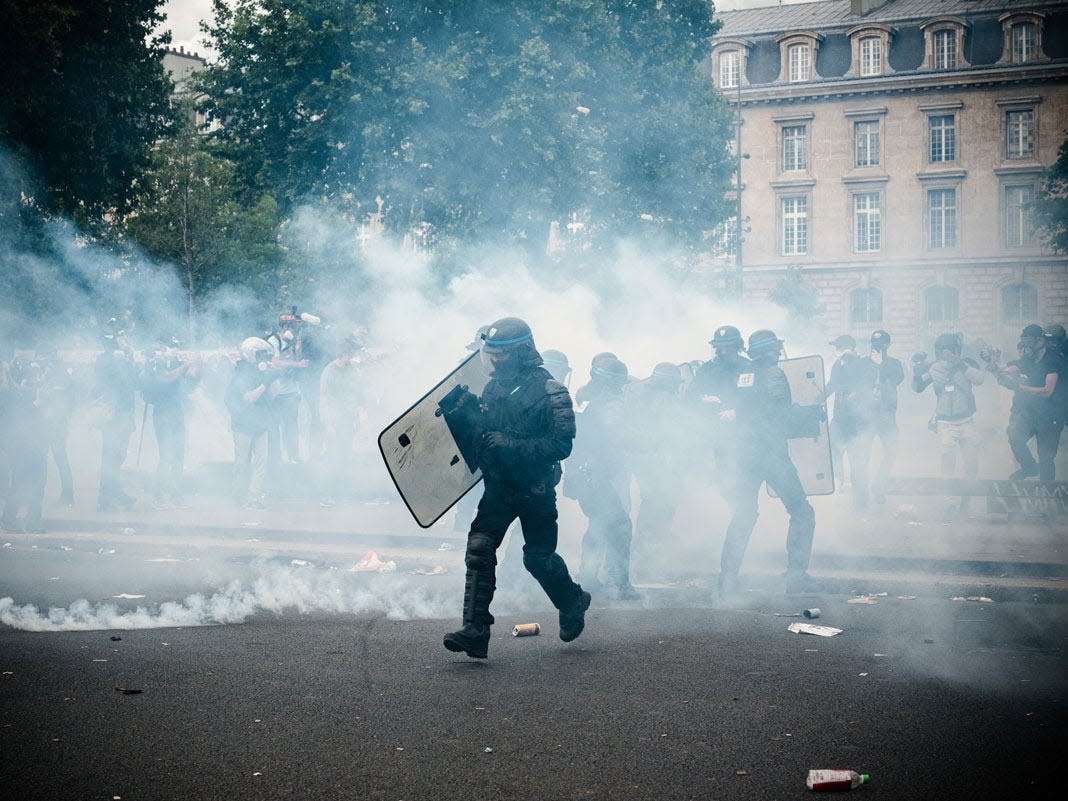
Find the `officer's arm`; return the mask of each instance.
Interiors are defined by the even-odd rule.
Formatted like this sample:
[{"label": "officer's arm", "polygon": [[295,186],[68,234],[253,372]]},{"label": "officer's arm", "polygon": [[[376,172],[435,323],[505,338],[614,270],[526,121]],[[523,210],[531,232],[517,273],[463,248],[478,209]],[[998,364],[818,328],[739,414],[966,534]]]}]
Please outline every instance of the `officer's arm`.
[{"label": "officer's arm", "polygon": [[520,458],[531,462],[548,463],[560,461],[570,455],[576,430],[574,409],[567,388],[551,378],[546,384],[547,426],[544,436],[518,440],[517,447]]},{"label": "officer's arm", "polygon": [[1046,374],[1044,385],[1040,387],[1035,387],[1024,385],[1019,386],[1019,391],[1037,396],[1043,398],[1048,398],[1053,394],[1058,380],[1058,372],[1050,372]]}]

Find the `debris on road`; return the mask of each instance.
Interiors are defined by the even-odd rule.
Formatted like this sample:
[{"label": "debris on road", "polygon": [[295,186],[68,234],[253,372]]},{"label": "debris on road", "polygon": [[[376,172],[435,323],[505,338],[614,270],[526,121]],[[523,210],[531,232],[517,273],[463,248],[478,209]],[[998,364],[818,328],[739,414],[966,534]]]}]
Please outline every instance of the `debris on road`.
[{"label": "debris on road", "polygon": [[313,564],[308,561],[300,559],[292,559],[291,564],[295,566],[310,566]]},{"label": "debris on road", "polygon": [[483,752],[488,754],[494,752],[494,749],[491,747],[484,747]]},{"label": "debris on road", "polygon": [[437,565],[432,567],[428,566],[421,566],[410,572],[417,575],[425,575],[429,576],[434,575],[442,575],[448,572],[442,565]]},{"label": "debris on road", "polygon": [[443,542],[437,549],[439,551],[450,551],[455,549],[451,543],[447,542]]},{"label": "debris on road", "polygon": [[138,594],[120,593],[111,597],[117,599],[129,600],[134,599],[141,599],[147,597],[143,594]]},{"label": "debris on road", "polygon": [[859,595],[861,596],[856,596],[847,600],[847,604],[856,604],[873,605],[877,603],[876,599],[869,595]]},{"label": "debris on road", "polygon": [[350,572],[371,572],[388,573],[396,570],[396,561],[382,561],[373,550],[369,550],[361,560],[357,564],[350,568]]},{"label": "debris on road", "polygon": [[143,690],[139,689],[126,688],[124,687],[118,686],[114,688],[118,692],[125,695],[134,695],[143,693]]},{"label": "debris on road", "polygon": [[123,637],[115,635],[114,635],[110,637],[111,642],[112,641],[121,641]]},{"label": "debris on road", "polygon": [[993,599],[985,596],[969,596],[965,597],[957,596],[950,599],[953,601],[961,602],[965,601],[987,603],[993,603]]},{"label": "debris on road", "polygon": [[536,636],[540,634],[540,624],[536,623],[527,623],[523,624],[518,624],[513,628],[512,633],[513,637],[519,637]]},{"label": "debris on road", "polygon": [[788,630],[793,633],[808,634],[825,637],[831,637],[836,635],[842,633],[842,629],[826,626],[796,622],[789,625]]},{"label": "debris on road", "polygon": [[870,781],[870,776],[866,774],[860,774],[852,770],[844,770],[824,769],[822,770],[809,770],[806,782],[808,789],[816,791],[833,791],[854,789]]},{"label": "debris on road", "polygon": [[821,615],[821,609],[817,608],[808,608],[803,610],[802,614],[804,618],[809,619],[818,619]]}]

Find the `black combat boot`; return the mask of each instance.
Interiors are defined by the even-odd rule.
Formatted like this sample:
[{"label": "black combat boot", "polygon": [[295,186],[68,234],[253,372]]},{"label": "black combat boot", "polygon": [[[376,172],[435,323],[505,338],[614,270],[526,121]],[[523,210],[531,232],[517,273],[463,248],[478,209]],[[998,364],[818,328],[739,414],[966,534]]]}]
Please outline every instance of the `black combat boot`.
[{"label": "black combat boot", "polygon": [[468,568],[466,577],[463,616],[463,625],[460,630],[446,634],[443,641],[445,648],[454,652],[462,652],[473,658],[487,658],[490,635],[490,627],[494,621],[489,609],[495,587],[495,576],[493,570]]},{"label": "black combat boot", "polygon": [[584,616],[590,605],[591,601],[590,593],[580,589],[580,594],[575,601],[559,610],[559,636],[562,641],[567,642],[575,640],[582,632],[584,628]]}]

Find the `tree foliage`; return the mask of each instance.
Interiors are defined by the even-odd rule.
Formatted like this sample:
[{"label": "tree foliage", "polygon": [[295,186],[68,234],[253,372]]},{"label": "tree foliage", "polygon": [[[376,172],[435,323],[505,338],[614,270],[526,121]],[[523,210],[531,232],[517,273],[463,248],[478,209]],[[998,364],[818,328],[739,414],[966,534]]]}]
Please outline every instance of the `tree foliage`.
[{"label": "tree foliage", "polygon": [[1047,171],[1044,184],[1038,196],[1036,220],[1053,248],[1060,253],[1068,253],[1068,136],[1060,147],[1057,161]]},{"label": "tree foliage", "polygon": [[550,221],[581,215],[593,240],[634,232],[636,226],[694,246],[724,216],[723,195],[731,168],[725,149],[730,118],[706,77],[697,72],[716,27],[708,0],[546,0],[445,0],[431,4],[409,0],[347,0],[326,4],[310,0],[216,0],[214,21],[207,31],[220,58],[201,81],[213,115],[224,123],[218,134],[252,193],[270,192],[285,210],[309,198],[331,198],[352,208],[372,209],[375,198],[385,199],[388,225],[401,234],[430,227],[439,239],[525,243],[543,251]]},{"label": "tree foliage", "polygon": [[162,19],[159,8],[164,0],[110,0],[106,2],[82,2],[78,0],[0,0],[0,63],[0,144],[9,149],[23,171],[19,193],[32,198],[34,207],[46,213],[60,212],[88,227],[98,226],[106,214],[125,211],[131,202],[133,181],[147,166],[151,144],[166,130],[171,116],[168,101],[171,86],[161,62],[166,36],[152,34]]},{"label": "tree foliage", "polygon": [[157,144],[150,167],[139,182],[135,211],[123,220],[123,231],[155,260],[177,266],[187,296],[189,314],[194,316],[198,299],[227,281],[241,284],[266,293],[266,278],[282,259],[276,240],[279,219],[274,201],[268,194],[244,203],[239,200],[235,164],[217,155],[210,141],[201,134],[193,120],[191,101],[186,101],[177,130]]}]

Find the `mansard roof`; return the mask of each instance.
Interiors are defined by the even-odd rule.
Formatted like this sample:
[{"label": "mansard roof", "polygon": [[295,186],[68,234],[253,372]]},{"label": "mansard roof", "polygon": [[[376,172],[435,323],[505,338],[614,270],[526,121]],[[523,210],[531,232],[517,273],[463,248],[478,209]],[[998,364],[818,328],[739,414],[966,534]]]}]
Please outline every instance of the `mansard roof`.
[{"label": "mansard roof", "polygon": [[779,33],[792,30],[849,29],[861,23],[876,22],[887,24],[917,23],[934,18],[947,16],[972,17],[978,15],[987,16],[1016,11],[1064,9],[1064,0],[1037,0],[1031,3],[1018,0],[890,0],[880,7],[862,15],[851,13],[851,0],[822,0],[808,3],[780,5],[720,12],[715,15],[723,24],[716,38]]}]

